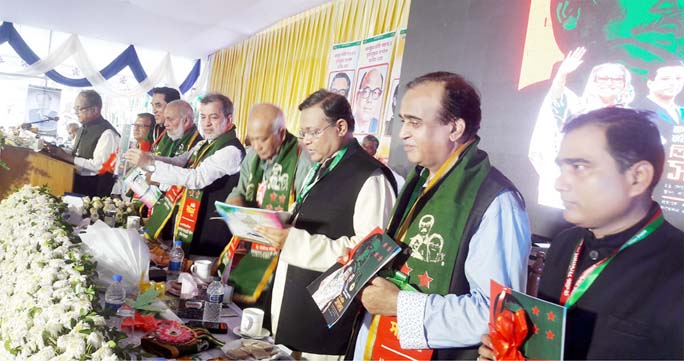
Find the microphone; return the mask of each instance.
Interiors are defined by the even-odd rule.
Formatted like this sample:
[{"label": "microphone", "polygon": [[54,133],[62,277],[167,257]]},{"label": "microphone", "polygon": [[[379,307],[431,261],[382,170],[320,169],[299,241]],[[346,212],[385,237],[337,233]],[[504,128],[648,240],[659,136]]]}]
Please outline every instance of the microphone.
[{"label": "microphone", "polygon": [[60,119],[59,116],[49,117],[51,116],[45,116],[43,119],[36,121],[25,123],[23,124],[37,124],[52,121],[57,121]]}]

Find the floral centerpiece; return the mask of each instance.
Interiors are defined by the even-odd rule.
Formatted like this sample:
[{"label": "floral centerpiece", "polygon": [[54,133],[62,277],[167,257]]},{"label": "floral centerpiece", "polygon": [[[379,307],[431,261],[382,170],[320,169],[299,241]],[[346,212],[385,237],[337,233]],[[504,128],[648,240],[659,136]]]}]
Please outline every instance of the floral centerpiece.
[{"label": "floral centerpiece", "polygon": [[95,311],[99,308],[94,285],[96,276],[94,264],[81,246],[79,239],[72,234],[72,227],[62,218],[67,206],[42,188],[25,186],[0,203],[0,296],[0,356],[2,360],[18,359],[45,360],[116,360],[119,349],[115,340],[120,338],[121,334],[105,325],[105,319]]},{"label": "floral centerpiece", "polygon": [[122,200],[117,198],[103,197],[83,197],[83,203],[82,216],[91,218],[91,223],[93,223],[99,219],[104,220],[108,212],[114,214],[114,227],[124,227],[128,216],[137,215],[134,205],[131,202]]}]

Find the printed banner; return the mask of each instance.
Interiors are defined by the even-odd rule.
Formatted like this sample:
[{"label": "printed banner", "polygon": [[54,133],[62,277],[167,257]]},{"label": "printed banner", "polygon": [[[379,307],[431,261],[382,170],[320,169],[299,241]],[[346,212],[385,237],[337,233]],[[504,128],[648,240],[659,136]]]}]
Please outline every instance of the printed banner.
[{"label": "printed banner", "polygon": [[357,80],[354,87],[355,92],[352,107],[354,113],[356,134],[379,134],[381,125],[383,105],[387,96],[388,73],[390,63],[393,53],[393,47],[396,32],[389,32],[363,40],[360,51],[357,74]]},{"label": "printed banner", "polygon": [[393,125],[395,124],[394,117],[398,103],[398,91],[400,83],[400,76],[403,58],[407,29],[401,29],[397,37],[397,42],[395,48],[394,58],[391,64],[391,73],[389,90],[388,95],[385,100],[382,135],[376,157],[385,164],[388,164],[390,151]]},{"label": "printed banner", "polygon": [[361,41],[353,41],[355,42],[342,43],[333,45],[329,60],[328,71],[328,90],[346,97],[351,102],[353,95],[352,83],[354,84],[360,49]]}]

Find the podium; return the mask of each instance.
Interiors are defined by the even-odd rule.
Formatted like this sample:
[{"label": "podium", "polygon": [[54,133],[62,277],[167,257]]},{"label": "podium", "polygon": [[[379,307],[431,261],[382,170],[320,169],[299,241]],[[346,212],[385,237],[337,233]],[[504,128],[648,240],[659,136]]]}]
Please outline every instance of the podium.
[{"label": "podium", "polygon": [[18,188],[28,184],[35,186],[47,186],[53,195],[60,196],[67,192],[71,192],[73,187],[74,170],[74,166],[63,161],[55,159],[43,153],[24,148],[10,146],[6,145],[0,153],[0,158],[9,166],[10,170],[0,169],[0,200],[4,199]]}]

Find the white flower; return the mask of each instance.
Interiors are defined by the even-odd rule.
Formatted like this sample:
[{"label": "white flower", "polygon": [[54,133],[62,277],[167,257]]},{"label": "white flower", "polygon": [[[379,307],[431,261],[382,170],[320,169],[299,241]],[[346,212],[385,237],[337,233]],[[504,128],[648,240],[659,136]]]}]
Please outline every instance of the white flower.
[{"label": "white flower", "polygon": [[87,340],[88,344],[92,345],[93,347],[98,348],[101,346],[103,340],[103,336],[98,332],[92,332],[88,335]]},{"label": "white flower", "polygon": [[33,355],[26,360],[31,361],[46,361],[51,360],[54,356],[55,358],[55,353],[54,349],[50,346],[43,348],[37,353]]},{"label": "white flower", "polygon": [[[74,244],[71,237],[58,222],[62,222],[57,210],[58,204],[54,197],[31,186],[26,186],[0,202],[0,301],[0,340],[4,345],[0,350],[0,360],[10,359],[33,360],[69,360],[86,358],[101,359],[116,359],[104,336],[105,321],[103,317],[92,315],[93,306],[83,290],[90,287],[89,278],[93,274],[76,268],[85,253],[80,244]],[[92,318],[92,322],[86,323],[85,316]],[[100,203],[107,200],[92,199]],[[79,332],[87,330],[88,334]]]},{"label": "white flower", "polygon": [[115,356],[112,351],[108,346],[105,345],[92,354],[92,359],[95,361],[113,361],[117,360],[116,354]]},{"label": "white flower", "polygon": [[78,335],[68,334],[60,336],[57,340],[57,345],[58,349],[67,353],[75,356],[83,354],[85,350],[86,345],[84,339]]}]

